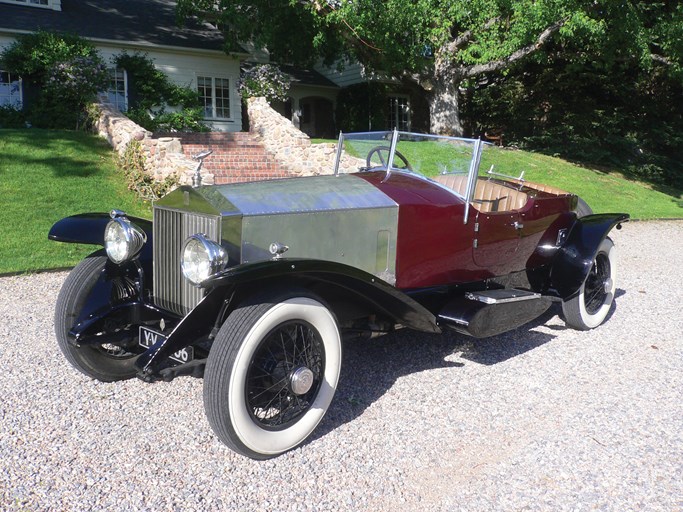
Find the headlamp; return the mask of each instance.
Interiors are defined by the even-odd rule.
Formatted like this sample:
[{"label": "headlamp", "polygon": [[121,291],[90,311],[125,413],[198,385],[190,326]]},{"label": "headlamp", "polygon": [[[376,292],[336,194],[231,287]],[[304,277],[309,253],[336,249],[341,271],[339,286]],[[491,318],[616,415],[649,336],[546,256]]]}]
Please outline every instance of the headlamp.
[{"label": "headlamp", "polygon": [[124,213],[115,210],[110,213],[112,220],[106,225],[104,236],[104,241],[105,249],[109,258],[115,263],[119,264],[135,257],[140,251],[144,245],[147,239],[145,232],[126,218]]},{"label": "headlamp", "polygon": [[226,266],[228,258],[225,249],[218,244],[210,240],[203,234],[195,234],[187,239],[183,246],[181,254],[181,266],[183,274],[190,282],[196,286],[200,286],[202,282],[211,276],[221,271]]}]

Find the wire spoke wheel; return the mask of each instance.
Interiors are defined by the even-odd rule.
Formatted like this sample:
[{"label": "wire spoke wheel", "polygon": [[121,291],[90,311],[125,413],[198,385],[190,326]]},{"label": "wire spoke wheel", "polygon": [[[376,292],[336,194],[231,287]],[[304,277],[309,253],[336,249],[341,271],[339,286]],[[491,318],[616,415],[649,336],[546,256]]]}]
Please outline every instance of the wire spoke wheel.
[{"label": "wire spoke wheel", "polygon": [[238,453],[256,459],[264,459],[278,455],[303,443],[322,419],[331,402],[337,387],[341,363],[341,340],[335,317],[321,302],[314,298],[290,292],[249,301],[234,310],[227,318],[216,337],[210,351],[204,377],[204,402],[207,418],[212,428],[221,441]]},{"label": "wire spoke wheel", "polygon": [[256,351],[247,375],[246,392],[247,403],[254,420],[266,428],[276,429],[285,428],[298,420],[310,407],[319,390],[324,369],[324,352],[320,335],[311,325],[305,322],[288,322],[275,328],[262,342]]},{"label": "wire spoke wheel", "polygon": [[584,302],[587,313],[593,315],[600,309],[605,302],[607,296],[610,283],[609,282],[611,274],[610,262],[606,254],[600,253],[593,264],[590,272],[587,278],[584,289]]}]

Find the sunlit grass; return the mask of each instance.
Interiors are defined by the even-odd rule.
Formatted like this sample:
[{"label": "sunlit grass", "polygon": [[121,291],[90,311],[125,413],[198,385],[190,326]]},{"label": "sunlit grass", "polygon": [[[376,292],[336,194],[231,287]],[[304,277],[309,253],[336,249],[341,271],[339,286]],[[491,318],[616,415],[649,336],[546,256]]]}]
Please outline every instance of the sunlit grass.
[{"label": "sunlit grass", "polygon": [[31,129],[27,130],[0,130],[0,273],[19,272],[72,266],[98,247],[48,241],[47,236],[52,224],[65,216],[88,212],[107,212],[115,207],[135,216],[150,217],[150,208],[136,199],[127,189],[123,178],[115,169],[111,148],[100,138],[85,133]]}]

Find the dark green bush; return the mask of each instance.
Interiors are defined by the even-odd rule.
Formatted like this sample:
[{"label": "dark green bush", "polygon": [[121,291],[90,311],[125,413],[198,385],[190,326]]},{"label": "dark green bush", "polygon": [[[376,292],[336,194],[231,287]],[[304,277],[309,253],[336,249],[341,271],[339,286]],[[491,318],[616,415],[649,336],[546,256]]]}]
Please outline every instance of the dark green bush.
[{"label": "dark green bush", "polygon": [[568,49],[558,49],[542,61],[528,61],[511,70],[504,76],[492,76],[469,87],[463,112],[471,135],[480,136],[491,130],[502,130],[505,144],[563,157],[570,160],[617,169],[630,176],[657,184],[683,188],[683,110],[677,108],[683,100],[683,84],[663,67],[647,70],[625,62],[576,62]]},{"label": "dark green bush", "polygon": [[0,106],[0,128],[25,128],[26,120],[24,112],[11,106]]},{"label": "dark green bush", "polygon": [[337,99],[336,119],[340,130],[347,132],[374,130],[380,130],[385,128],[387,115],[386,85],[374,83],[362,83],[353,85],[343,89],[339,93]]},{"label": "dark green bush", "polygon": [[86,107],[95,97],[97,92],[105,89],[110,75],[98,52],[90,42],[75,35],[39,31],[35,33],[19,36],[16,41],[2,51],[0,58],[3,69],[21,76],[26,90],[24,107],[29,122],[34,126],[49,128],[78,128],[84,120]]}]

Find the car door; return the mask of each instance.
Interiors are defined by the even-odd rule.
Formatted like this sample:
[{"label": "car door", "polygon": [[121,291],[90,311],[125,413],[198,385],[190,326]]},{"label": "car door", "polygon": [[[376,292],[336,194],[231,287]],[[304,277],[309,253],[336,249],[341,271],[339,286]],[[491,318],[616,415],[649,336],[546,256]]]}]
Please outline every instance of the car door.
[{"label": "car door", "polygon": [[473,248],[473,260],[477,266],[488,269],[494,275],[503,275],[524,268],[526,259],[519,251],[521,238],[523,230],[523,225],[519,210],[499,212],[479,212],[475,218]]}]

